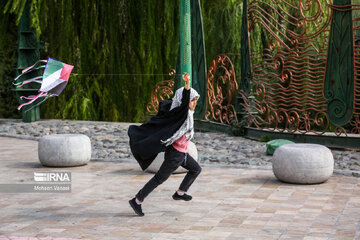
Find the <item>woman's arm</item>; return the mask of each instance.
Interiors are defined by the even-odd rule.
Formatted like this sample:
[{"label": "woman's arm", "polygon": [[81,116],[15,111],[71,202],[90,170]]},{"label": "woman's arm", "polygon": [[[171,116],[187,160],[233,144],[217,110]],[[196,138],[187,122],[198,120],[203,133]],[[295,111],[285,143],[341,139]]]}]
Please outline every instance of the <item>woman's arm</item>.
[{"label": "woman's arm", "polygon": [[185,82],[185,87],[184,88],[188,90],[190,89],[190,77],[188,73],[184,73],[184,75],[182,77]]},{"label": "woman's arm", "polygon": [[181,106],[187,105],[188,107],[190,100],[190,77],[188,73],[184,73],[184,75],[182,77],[185,82],[184,90],[183,90]]}]

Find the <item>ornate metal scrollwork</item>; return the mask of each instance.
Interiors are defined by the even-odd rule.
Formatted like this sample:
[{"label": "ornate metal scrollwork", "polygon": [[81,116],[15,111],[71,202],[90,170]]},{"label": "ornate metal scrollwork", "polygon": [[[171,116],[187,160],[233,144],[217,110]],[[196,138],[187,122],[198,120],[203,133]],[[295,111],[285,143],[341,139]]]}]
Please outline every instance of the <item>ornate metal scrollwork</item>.
[{"label": "ornate metal scrollwork", "polygon": [[208,70],[207,83],[207,108],[206,112],[205,117],[208,120],[216,121],[221,123],[230,124],[237,122],[236,110],[233,104],[233,101],[238,88],[235,75],[235,70],[231,61],[229,57],[224,54],[220,54],[215,57],[212,61]]},{"label": "ornate metal scrollwork", "polygon": [[360,134],[360,117],[359,115],[355,115],[353,119],[350,123],[351,127],[352,125],[351,133],[354,134]]},{"label": "ornate metal scrollwork", "polygon": [[173,69],[169,71],[169,76],[173,78],[169,80],[162,81],[156,84],[153,91],[151,95],[151,99],[147,106],[147,111],[151,114],[156,114],[158,111],[159,101],[166,99],[170,99],[173,95],[174,80],[175,74],[175,70]]},{"label": "ornate metal scrollwork", "polygon": [[[328,130],[330,124],[327,112],[328,103],[323,94],[328,44],[328,38],[332,13],[329,0],[306,0],[292,1],[288,0],[280,1],[273,0],[269,1],[249,0],[248,11],[249,33],[251,48],[252,70],[252,93],[248,94],[244,91],[240,91],[243,101],[243,106],[248,114],[248,124],[260,128],[265,128],[280,131],[322,134]],[[264,45],[260,51],[254,51],[256,42],[252,38],[261,39]],[[256,29],[261,29],[261,37]]]},{"label": "ornate metal scrollwork", "polygon": [[[321,111],[317,112],[297,109],[298,110],[279,109],[264,101],[257,100],[256,96],[253,98],[241,91],[240,92],[241,96],[246,101],[242,104],[248,114],[247,121],[249,126],[255,126],[256,128],[260,128],[273,130],[281,132],[292,132],[309,133],[311,132],[315,134],[320,135],[326,132],[329,128],[329,120],[325,111]],[[256,92],[262,94],[261,91]]]},{"label": "ornate metal scrollwork", "polygon": [[359,37],[360,29],[360,5],[357,5],[353,7],[353,14],[358,16],[353,19],[353,26],[354,48],[354,55],[353,53],[354,59],[354,66],[355,64],[354,71],[354,103],[353,108],[354,112],[353,117],[350,123],[351,129],[351,133],[354,134],[360,134],[360,35]]}]

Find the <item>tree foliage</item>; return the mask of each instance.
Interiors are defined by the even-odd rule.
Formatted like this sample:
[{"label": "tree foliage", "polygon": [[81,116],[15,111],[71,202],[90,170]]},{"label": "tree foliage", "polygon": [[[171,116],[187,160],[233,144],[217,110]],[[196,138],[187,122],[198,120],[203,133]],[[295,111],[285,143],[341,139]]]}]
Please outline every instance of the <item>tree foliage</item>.
[{"label": "tree foliage", "polygon": [[[150,99],[151,91],[156,83],[169,78],[166,74],[175,66],[177,57],[179,34],[179,2],[162,0],[142,1],[110,0],[105,1],[39,0],[31,0],[31,22],[37,33],[40,41],[45,45],[41,53],[43,59],[49,56],[75,66],[67,87],[59,97],[53,98],[41,105],[41,113],[43,118],[53,118],[116,121],[142,121],[148,117],[145,106]],[[226,0],[208,0],[202,2],[206,50],[208,64],[216,54],[226,52],[240,52],[240,34],[242,1]],[[5,13],[1,13],[1,17],[10,18],[13,28],[21,15],[25,0],[8,0],[4,7]],[[16,37],[16,30],[5,28],[5,23],[1,20],[0,27],[6,35],[0,39],[6,39],[10,36]],[[0,75],[0,83],[7,82],[14,76],[14,72],[7,73],[7,77]],[[15,68],[15,62],[2,64],[9,68]],[[10,47],[16,54],[16,45]]]},{"label": "tree foliage", "polygon": [[[14,15],[6,14],[0,14],[0,32],[5,33],[0,39],[0,118],[19,118],[20,116],[16,108],[18,102],[15,95],[15,91],[11,91],[12,87],[12,80],[16,73],[16,68],[17,56],[16,52],[17,42],[16,19]],[[4,9],[5,5],[4,3],[0,3],[0,9]]]}]

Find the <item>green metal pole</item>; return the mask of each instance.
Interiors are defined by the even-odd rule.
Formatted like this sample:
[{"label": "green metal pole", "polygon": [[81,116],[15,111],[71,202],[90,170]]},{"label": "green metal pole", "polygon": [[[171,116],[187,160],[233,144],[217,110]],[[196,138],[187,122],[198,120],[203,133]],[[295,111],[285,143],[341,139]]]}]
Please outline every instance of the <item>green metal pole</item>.
[{"label": "green metal pole", "polygon": [[243,3],[242,23],[241,36],[241,74],[240,85],[240,89],[246,93],[250,93],[250,89],[251,69],[250,46],[249,41],[248,22],[247,15],[247,0],[244,0]]},{"label": "green metal pole", "polygon": [[203,23],[200,0],[191,0],[191,31],[192,63],[192,73],[191,77],[192,86],[201,96],[197,104],[196,110],[194,115],[195,119],[203,119],[205,115],[206,106],[207,86],[207,68],[206,61],[205,40],[204,36]]},{"label": "green metal pole", "polygon": [[[207,74],[206,57],[203,24],[200,0],[190,0],[191,24],[190,22],[191,56],[191,63],[188,63],[191,68],[183,71],[181,65],[185,62],[181,60],[185,54],[184,49],[184,45],[179,44],[178,51],[176,67],[176,73],[174,87],[174,92],[181,87],[184,86],[184,82],[182,79],[181,74],[184,72],[189,72],[191,79],[191,87],[195,89],[201,96],[198,102],[195,113],[195,119],[202,119],[205,114],[206,105],[207,81]],[[185,30],[181,30],[180,34],[180,38],[184,38]],[[183,19],[185,15],[180,10],[181,19]],[[184,2],[179,4],[183,4],[185,1],[181,0],[179,0]],[[190,52],[188,50],[187,54]]]},{"label": "green metal pole", "polygon": [[[191,79],[192,79],[192,68],[191,49],[192,51],[191,44],[191,17],[190,0],[180,0],[180,70],[179,74],[183,75],[185,72],[189,74]],[[184,84],[182,81],[181,85],[183,86]]]},{"label": "green metal pole", "polygon": [[[241,69],[240,90],[248,94],[249,94],[251,90],[251,74],[252,70],[250,52],[250,43],[248,25],[248,21],[247,10],[248,0],[243,0],[242,26],[241,31]],[[237,95],[237,102],[235,107],[237,114],[238,120],[241,121],[243,117],[246,113],[246,111],[242,105],[244,101],[241,95]]]}]

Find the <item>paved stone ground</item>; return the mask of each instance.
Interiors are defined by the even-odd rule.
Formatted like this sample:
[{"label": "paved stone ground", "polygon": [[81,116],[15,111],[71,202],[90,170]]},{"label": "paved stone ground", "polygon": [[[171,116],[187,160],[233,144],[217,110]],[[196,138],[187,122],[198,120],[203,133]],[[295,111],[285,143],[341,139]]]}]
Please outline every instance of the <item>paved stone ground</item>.
[{"label": "paved stone ground", "polygon": [[91,161],[85,166],[69,168],[46,168],[41,166],[37,158],[37,141],[0,137],[0,183],[22,184],[33,183],[33,171],[70,171],[72,175],[72,193],[0,193],[0,239],[71,239],[229,239],[303,239],[308,240],[337,239],[341,240],[352,239],[360,239],[360,178],[335,174],[325,183],[317,185],[295,185],[278,182],[270,170],[229,168],[205,166],[200,176],[189,191],[195,197],[189,202],[172,201],[171,196],[184,175],[172,175],[169,180],[155,190],[146,200],[142,206],[146,217],[136,217],[127,202],[152,175],[143,173],[135,163],[120,159],[116,161]]},{"label": "paved stone ground", "polygon": [[[0,119],[0,136],[8,136],[26,139],[38,140],[42,136],[47,134],[66,133],[80,133],[88,135],[91,139],[93,152],[91,159],[101,161],[134,161],[131,154],[128,143],[127,129],[130,123],[95,122],[87,121],[71,121],[51,120],[39,121],[32,123],[24,123],[20,120],[6,119]],[[199,152],[199,157],[201,164],[221,167],[228,166],[234,168],[242,168],[271,169],[271,156],[265,155],[266,147],[264,142],[259,142],[240,137],[229,136],[221,133],[207,132],[196,132],[194,140]],[[358,151],[354,151],[332,150],[335,161],[335,172],[340,173],[344,175],[360,177],[360,146]]]}]

